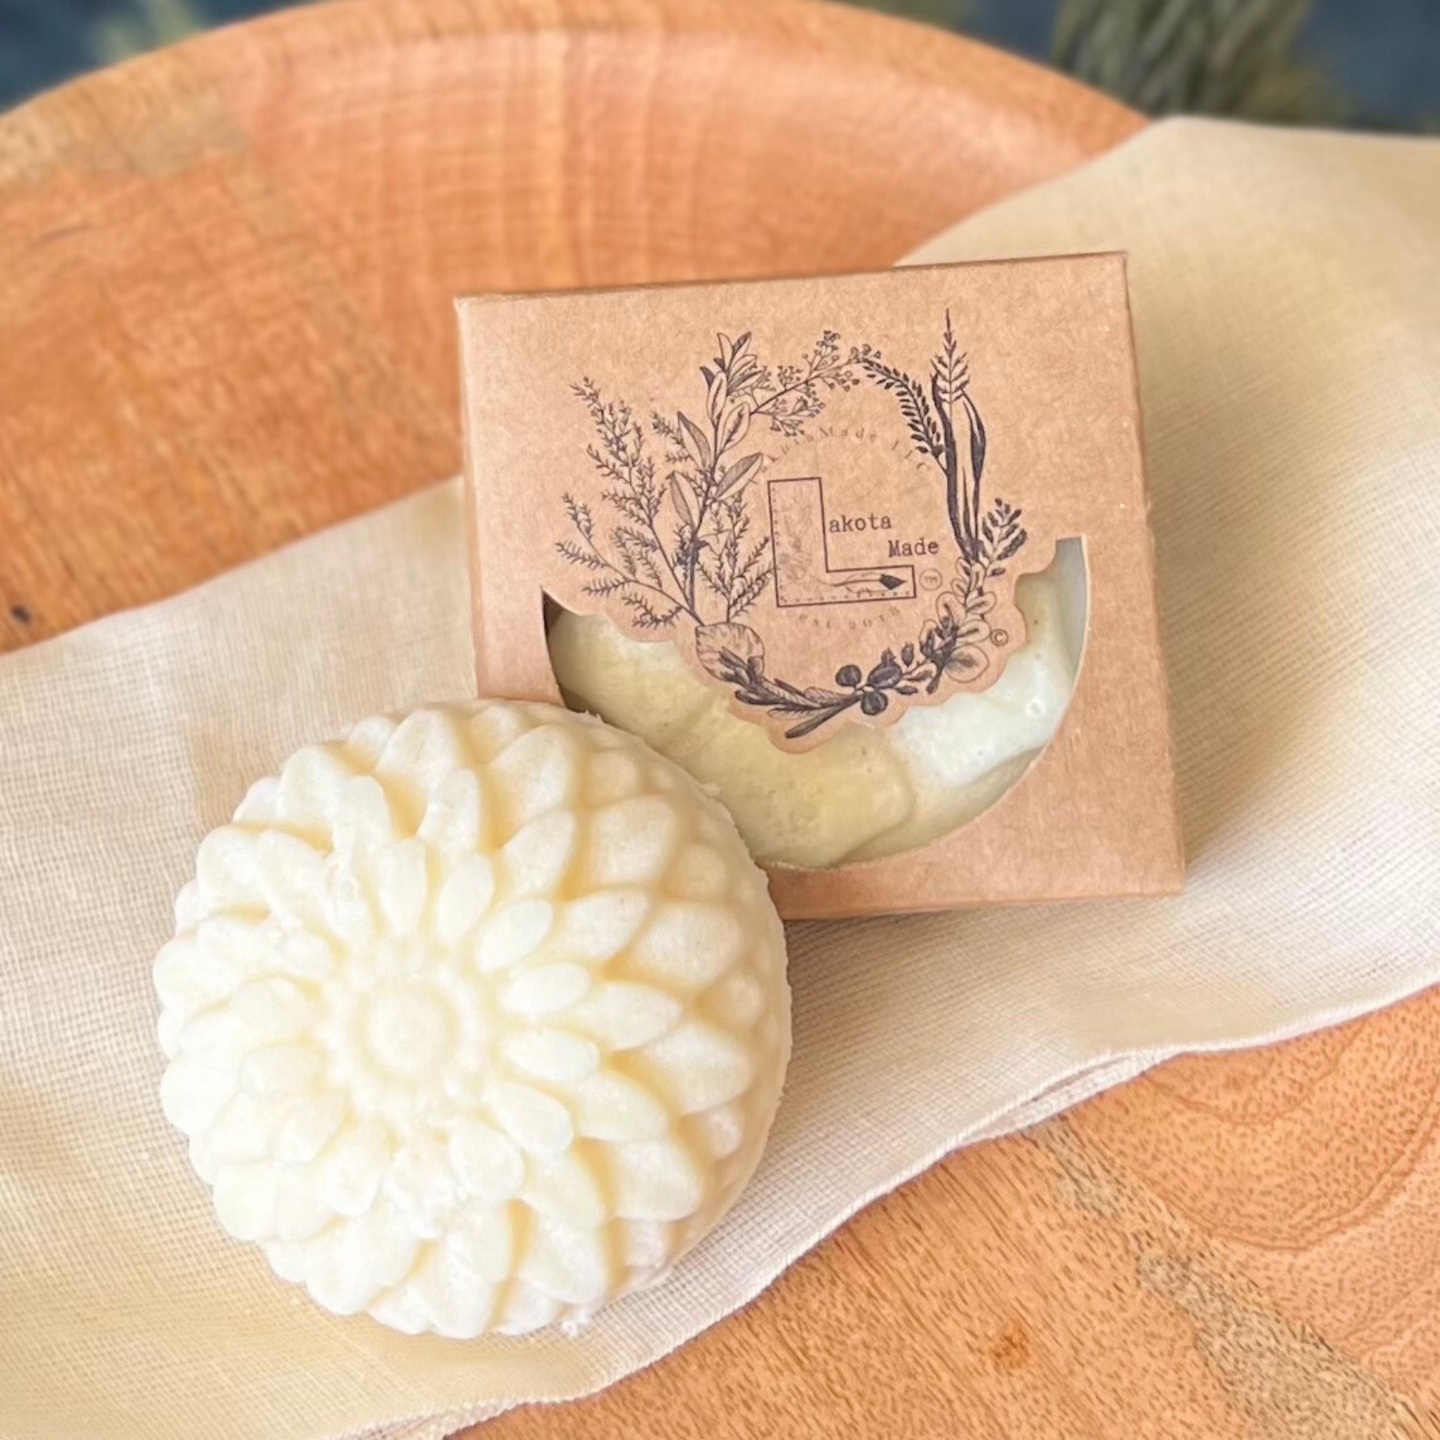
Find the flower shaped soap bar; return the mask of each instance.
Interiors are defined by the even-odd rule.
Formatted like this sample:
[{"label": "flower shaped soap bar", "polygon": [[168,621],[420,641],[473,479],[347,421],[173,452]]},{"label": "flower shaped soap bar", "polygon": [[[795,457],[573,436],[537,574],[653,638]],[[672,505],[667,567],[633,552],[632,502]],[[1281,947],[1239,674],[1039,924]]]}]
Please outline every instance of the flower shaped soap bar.
[{"label": "flower shaped soap bar", "polygon": [[728,814],[676,765],[603,723],[548,706],[482,702],[363,722],[342,742],[305,749],[250,790],[231,823],[208,836],[176,905],[177,934],[156,959],[161,1044],[169,1059],[160,1094],[230,1234],[261,1245],[274,1270],[338,1313],[366,1312],[398,1330],[464,1337],[578,1322],[609,1299],[653,1282],[727,1210],[757,1164],[776,1106],[791,1041],[783,929]]}]

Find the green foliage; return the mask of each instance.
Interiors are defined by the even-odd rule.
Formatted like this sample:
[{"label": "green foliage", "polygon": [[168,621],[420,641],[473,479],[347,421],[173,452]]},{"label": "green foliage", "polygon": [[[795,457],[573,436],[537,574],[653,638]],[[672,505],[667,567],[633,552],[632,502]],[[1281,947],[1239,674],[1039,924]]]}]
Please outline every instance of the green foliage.
[{"label": "green foliage", "polygon": [[[1193,113],[1282,122],[1337,123],[1348,116],[1343,97],[1323,73],[1298,53],[1297,42],[1311,7],[1311,0],[1058,0],[1050,57],[1057,67],[1151,114]],[[976,19],[974,0],[856,0],[866,7],[954,29],[965,29]]]},{"label": "green foliage", "polygon": [[105,14],[95,22],[90,33],[91,48],[98,64],[112,63],[142,52],[167,45],[203,28],[209,22],[190,0],[136,0],[135,4],[120,12]]},{"label": "green foliage", "polygon": [[1149,113],[1196,113],[1262,120],[1316,123],[1340,119],[1343,110],[1339,97],[1319,70],[1296,56],[1296,42],[1310,10],[1311,0],[1060,0],[1052,45],[1052,58],[1061,69]]},{"label": "green foliage", "polygon": [[970,0],[858,0],[864,7],[909,19],[951,28],[961,28],[972,18],[973,8]]}]

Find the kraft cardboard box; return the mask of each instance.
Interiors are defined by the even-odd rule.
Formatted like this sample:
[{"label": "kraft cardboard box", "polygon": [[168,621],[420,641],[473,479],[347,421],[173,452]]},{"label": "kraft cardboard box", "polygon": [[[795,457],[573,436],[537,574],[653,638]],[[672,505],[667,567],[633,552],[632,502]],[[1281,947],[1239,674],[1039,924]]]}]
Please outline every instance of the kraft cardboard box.
[{"label": "kraft cardboard box", "polygon": [[[556,662],[570,666],[569,700],[641,733],[722,793],[767,871],[782,915],[818,917],[1178,891],[1183,877],[1123,255],[1099,254],[800,279],[521,296],[473,296],[458,301],[477,671],[481,693],[561,702]],[[1064,713],[1036,675],[1066,653]]]}]

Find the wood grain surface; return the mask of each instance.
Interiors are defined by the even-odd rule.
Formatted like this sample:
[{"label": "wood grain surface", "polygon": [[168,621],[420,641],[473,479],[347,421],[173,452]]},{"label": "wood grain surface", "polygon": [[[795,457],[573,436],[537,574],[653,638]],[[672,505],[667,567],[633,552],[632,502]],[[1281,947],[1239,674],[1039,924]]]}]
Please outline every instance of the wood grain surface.
[{"label": "wood grain surface", "polygon": [[[882,266],[973,207],[1068,168],[1134,132],[1140,118],[1055,76],[962,41],[850,10],[741,0],[360,0],[306,9],[211,35],[75,83],[0,119],[0,649],[24,644],[123,606],[155,598],[458,468],[452,294],[460,292]],[[1028,1134],[961,1152],[861,1214],[744,1310],[653,1368],[588,1401],[509,1414],[483,1431],[499,1437],[1149,1436],[1440,1437],[1440,1080],[1440,998],[1432,994],[1354,1025],[1265,1052],[1173,1063]]]}]

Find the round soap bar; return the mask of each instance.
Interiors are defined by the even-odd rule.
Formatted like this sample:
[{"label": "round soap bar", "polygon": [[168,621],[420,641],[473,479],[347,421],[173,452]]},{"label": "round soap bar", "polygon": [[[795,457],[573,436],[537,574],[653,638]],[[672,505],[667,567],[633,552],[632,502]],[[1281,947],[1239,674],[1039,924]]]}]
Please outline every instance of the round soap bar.
[{"label": "round soap bar", "polygon": [[689,775],[630,735],[557,707],[484,701],[363,722],[343,741],[302,750],[247,795],[231,824],[208,835],[176,904],[176,935],[156,958],[165,1115],[190,1138],[190,1156],[230,1234],[261,1245],[274,1270],[338,1313],[364,1312],[400,1330],[463,1337],[577,1323],[617,1295],[652,1283],[726,1211],[756,1166],[775,1111],[791,1042],[782,924],[728,814]]},{"label": "round soap bar", "polygon": [[879,730],[842,722],[825,741],[805,752],[781,751],[760,726],[733,713],[726,696],[688,669],[672,643],[634,640],[601,616],[557,615],[549,636],[551,662],[569,702],[641,736],[719,794],[758,861],[816,868],[896,854],[928,843],[973,819],[1013,785],[1053,735],[1065,711],[1077,672],[1085,606],[1085,566],[1079,543],[1063,540],[1051,568],[1019,578],[1015,597],[1028,631],[991,688],[978,692],[958,692],[938,705],[913,705],[891,726]]}]

